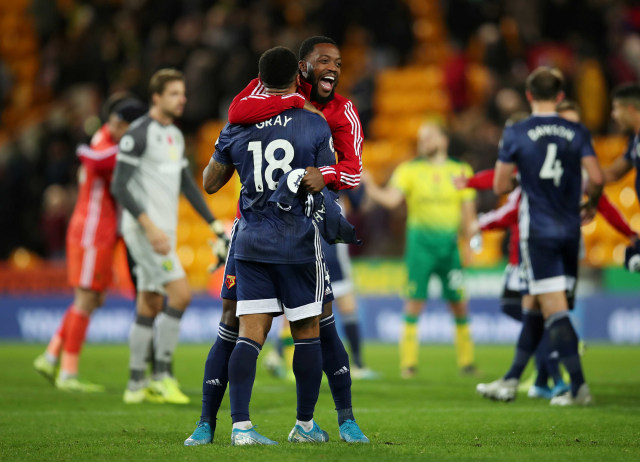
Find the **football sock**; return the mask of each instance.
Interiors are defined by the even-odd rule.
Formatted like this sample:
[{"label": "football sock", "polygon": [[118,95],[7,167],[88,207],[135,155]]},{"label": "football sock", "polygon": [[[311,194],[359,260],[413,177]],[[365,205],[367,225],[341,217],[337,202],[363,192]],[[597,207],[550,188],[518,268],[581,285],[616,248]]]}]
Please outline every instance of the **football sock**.
[{"label": "football sock", "polygon": [[351,378],[349,361],[349,357],[339,336],[336,329],[334,316],[333,314],[328,317],[320,320],[320,334],[322,357],[322,369],[326,375],[338,415],[339,424],[348,419],[353,419],[351,396]]},{"label": "football sock", "polygon": [[351,359],[356,367],[360,368],[364,367],[361,355],[361,340],[358,317],[357,312],[342,315],[342,320],[344,329],[350,348],[351,356],[350,354]]},{"label": "football sock", "polygon": [[455,317],[455,344],[457,360],[457,364],[459,368],[472,365],[474,361],[474,345],[471,336],[469,321],[467,317]]},{"label": "football sock", "polygon": [[514,302],[511,302],[507,299],[503,299],[501,303],[501,309],[504,314],[512,318],[517,321],[522,321],[522,307],[519,298],[516,303],[514,298]]},{"label": "football sock", "polygon": [[65,337],[68,325],[70,313],[74,310],[74,304],[72,303],[67,309],[64,314],[57,331],[52,337],[46,349],[46,357],[49,362],[56,365],[60,355]]},{"label": "football sock", "polygon": [[64,372],[63,378],[67,378],[72,376],[76,376],[78,372],[79,355],[83,346],[90,319],[88,314],[75,308],[71,310],[68,316],[67,326],[61,359],[61,371]]},{"label": "football sock", "polygon": [[539,387],[548,387],[548,380],[549,376],[547,366],[547,359],[549,355],[548,335],[546,329],[541,339],[535,352],[535,361],[537,372],[535,381],[535,385]]},{"label": "football sock", "polygon": [[523,321],[521,330],[516,347],[516,352],[510,369],[504,377],[505,380],[515,378],[519,380],[531,356],[535,351],[542,337],[544,330],[544,321],[540,311],[523,310]]},{"label": "football sock", "polygon": [[180,331],[180,321],[184,312],[166,305],[162,312],[156,316],[153,342],[155,349],[154,364],[155,368],[154,373],[154,380],[160,380],[170,375],[171,366],[173,355],[178,343]]},{"label": "football sock", "polygon": [[281,355],[284,361],[285,366],[289,372],[292,368],[294,355],[294,340],[291,334],[290,326],[287,322],[283,327],[280,333],[279,339],[281,347]]},{"label": "football sock", "polygon": [[296,420],[296,425],[299,425],[304,431],[309,432],[313,427],[313,420],[305,421]]},{"label": "football sock", "polygon": [[248,430],[253,427],[253,425],[250,420],[246,420],[248,421],[241,421],[233,423],[232,426],[233,429]]},{"label": "football sock", "polygon": [[218,328],[218,336],[215,342],[210,349],[205,365],[202,393],[202,408],[200,420],[215,425],[216,417],[227,387],[228,381],[228,373],[229,359],[235,346],[238,336],[238,328],[229,326],[221,322]]},{"label": "football sock", "polygon": [[404,315],[404,325],[400,340],[400,368],[404,370],[411,367],[416,367],[418,362],[418,351],[419,347],[418,332],[418,316]]},{"label": "football sock", "polygon": [[230,356],[228,374],[230,386],[230,401],[232,423],[250,421],[249,414],[249,404],[256,373],[256,365],[258,356],[261,350],[260,344],[248,338],[242,337],[238,337],[237,343]]},{"label": "football sock", "polygon": [[145,372],[147,366],[145,361],[153,334],[153,324],[154,318],[140,315],[137,315],[135,322],[132,326],[129,339],[130,351],[130,361],[129,365],[130,371],[130,378],[128,386],[128,390],[137,390],[144,387]]},{"label": "football sock", "polygon": [[297,406],[297,420],[302,421],[312,421],[315,406],[318,399],[319,391],[322,378],[322,351],[320,343],[320,337],[307,339],[300,339],[295,341],[295,350],[293,360],[293,370],[296,380]]},{"label": "football sock", "polygon": [[576,396],[578,390],[585,381],[578,352],[578,338],[576,333],[570,320],[568,310],[552,314],[546,321],[545,325],[548,331],[550,347],[552,351],[557,351],[560,359],[566,368],[571,378],[571,387],[572,395]]}]

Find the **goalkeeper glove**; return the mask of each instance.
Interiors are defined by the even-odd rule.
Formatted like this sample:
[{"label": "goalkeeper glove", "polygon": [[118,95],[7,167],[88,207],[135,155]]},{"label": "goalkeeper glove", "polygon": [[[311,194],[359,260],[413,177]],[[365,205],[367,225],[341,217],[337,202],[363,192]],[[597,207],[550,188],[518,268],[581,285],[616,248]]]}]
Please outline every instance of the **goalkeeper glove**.
[{"label": "goalkeeper glove", "polygon": [[214,220],[209,226],[211,230],[218,238],[214,241],[209,239],[208,243],[212,250],[213,255],[217,258],[217,263],[210,265],[208,271],[212,273],[225,264],[226,258],[228,251],[230,241],[225,231],[224,224],[219,220]]}]

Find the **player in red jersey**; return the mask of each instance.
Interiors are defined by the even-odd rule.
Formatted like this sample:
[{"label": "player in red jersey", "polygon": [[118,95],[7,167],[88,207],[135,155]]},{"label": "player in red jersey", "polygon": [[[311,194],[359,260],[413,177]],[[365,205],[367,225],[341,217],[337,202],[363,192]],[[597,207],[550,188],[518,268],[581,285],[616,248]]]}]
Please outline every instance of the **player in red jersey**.
[{"label": "player in red jersey", "polygon": [[[118,143],[132,121],[144,114],[146,107],[140,102],[131,98],[121,98],[112,103],[108,113],[108,120],[94,135],[89,146],[81,145],[76,152],[82,164],[79,173],[79,190],[76,205],[67,230],[67,266],[69,283],[74,289],[74,300],[65,313],[58,329],[51,339],[45,352],[34,360],[34,366],[38,372],[54,383],[57,388],[68,391],[95,392],[104,391],[102,386],[79,381],[77,376],[79,357],[85,338],[92,312],[104,303],[105,293],[112,279],[112,262],[117,239],[118,207],[109,190],[118,150]],[[55,372],[59,361],[61,370],[56,378]]]},{"label": "player in red jersey", "polygon": [[[248,124],[261,123],[289,108],[302,108],[321,113],[329,124],[338,161],[335,166],[319,168],[308,166],[302,184],[308,191],[319,192],[326,186],[337,190],[354,188],[359,184],[362,170],[361,160],[363,136],[358,114],[353,102],[334,92],[339,81],[342,62],[340,52],[335,42],[327,37],[310,37],[302,43],[299,55],[299,69],[303,78],[297,93],[283,96],[265,94],[259,79],[254,79],[233,101],[229,110],[229,123]],[[203,403],[201,417],[196,429],[184,444],[190,446],[211,443],[215,427],[215,419],[226,388],[228,359],[234,347],[239,323],[236,317],[235,272],[232,250],[227,260],[222,291],[223,310],[218,337],[210,351],[205,366],[205,375],[203,383]],[[320,325],[320,332],[323,356],[323,369],[327,375],[337,411],[341,439],[349,443],[368,443],[369,439],[364,435],[355,421],[351,405],[351,374],[348,356],[336,330],[331,304],[327,303],[324,308]]]}]

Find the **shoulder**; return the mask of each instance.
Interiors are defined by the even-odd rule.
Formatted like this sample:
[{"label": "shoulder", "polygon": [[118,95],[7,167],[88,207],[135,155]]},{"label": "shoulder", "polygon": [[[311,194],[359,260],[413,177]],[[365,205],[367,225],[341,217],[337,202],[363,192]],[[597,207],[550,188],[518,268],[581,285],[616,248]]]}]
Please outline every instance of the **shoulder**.
[{"label": "shoulder", "polygon": [[147,132],[153,120],[147,115],[135,120],[130,126],[127,132],[121,139],[119,143],[119,148],[122,153],[138,153],[140,156],[145,149],[147,142]]},{"label": "shoulder", "polygon": [[128,134],[137,135],[143,134],[145,135],[149,128],[149,126],[155,121],[147,114],[132,122],[127,132]]},{"label": "shoulder", "polygon": [[328,113],[340,118],[343,122],[352,124],[355,123],[359,124],[360,122],[357,110],[353,101],[341,95],[336,93],[332,101],[327,104],[326,109],[329,109]]},{"label": "shoulder", "polygon": [[106,124],[104,124],[93,136],[90,143],[90,147],[95,150],[103,150],[118,145],[113,139],[110,133]]}]

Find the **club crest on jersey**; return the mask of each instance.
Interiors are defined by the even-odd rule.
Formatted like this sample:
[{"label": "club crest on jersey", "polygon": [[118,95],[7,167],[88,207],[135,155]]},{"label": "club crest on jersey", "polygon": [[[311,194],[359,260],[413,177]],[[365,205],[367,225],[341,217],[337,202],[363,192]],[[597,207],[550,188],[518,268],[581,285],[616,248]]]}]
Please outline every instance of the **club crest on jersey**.
[{"label": "club crest on jersey", "polygon": [[236,285],[236,276],[234,275],[227,275],[226,277],[225,284],[228,289],[230,289],[234,286]]},{"label": "club crest on jersey", "polygon": [[170,272],[173,268],[173,264],[172,260],[168,259],[162,262],[162,267],[166,272]]}]

